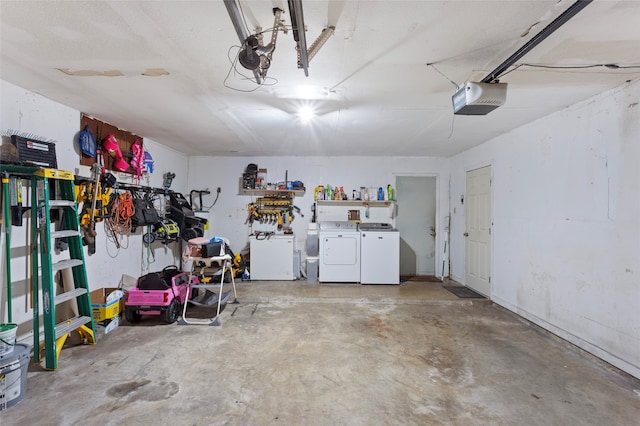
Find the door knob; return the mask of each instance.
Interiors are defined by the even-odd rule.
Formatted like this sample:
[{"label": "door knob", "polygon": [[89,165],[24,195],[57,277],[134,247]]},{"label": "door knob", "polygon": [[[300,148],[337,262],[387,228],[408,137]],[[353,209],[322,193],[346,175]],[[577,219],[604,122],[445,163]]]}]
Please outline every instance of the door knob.
[{"label": "door knob", "polygon": [[466,231],[463,235],[466,237],[470,236],[469,235],[468,231],[467,233]]}]

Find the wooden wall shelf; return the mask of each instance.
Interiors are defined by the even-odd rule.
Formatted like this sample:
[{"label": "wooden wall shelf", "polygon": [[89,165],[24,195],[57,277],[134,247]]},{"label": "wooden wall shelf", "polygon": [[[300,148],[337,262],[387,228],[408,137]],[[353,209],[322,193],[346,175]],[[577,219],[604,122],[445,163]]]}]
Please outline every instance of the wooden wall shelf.
[{"label": "wooden wall shelf", "polygon": [[283,193],[290,194],[292,197],[297,196],[302,196],[305,194],[305,190],[268,190],[252,189],[248,189],[241,188],[239,191],[239,195],[244,195],[267,196],[272,195],[276,196]]},{"label": "wooden wall shelf", "polygon": [[318,206],[364,206],[368,204],[371,207],[386,207],[391,205],[395,202],[392,200],[372,200],[368,201],[360,200],[317,200],[316,202]]},{"label": "wooden wall shelf", "polygon": [[[306,190],[304,189],[287,190],[283,189],[282,190],[276,189],[259,189],[243,188],[243,179],[244,178],[240,177],[239,182],[239,186],[238,195],[266,196],[277,196],[281,194],[286,194],[293,198],[297,196],[304,196]],[[265,172],[266,172],[266,169],[259,169]]]}]

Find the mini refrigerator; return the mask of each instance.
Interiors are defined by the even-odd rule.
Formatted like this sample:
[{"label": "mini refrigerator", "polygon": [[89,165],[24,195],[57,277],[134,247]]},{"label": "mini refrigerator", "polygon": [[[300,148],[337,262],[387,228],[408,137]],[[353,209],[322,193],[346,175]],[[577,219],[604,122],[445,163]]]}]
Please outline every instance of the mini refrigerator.
[{"label": "mini refrigerator", "polygon": [[293,235],[272,235],[268,237],[261,236],[257,238],[254,236],[250,236],[250,264],[249,268],[251,280],[294,280],[294,254],[295,240]]}]

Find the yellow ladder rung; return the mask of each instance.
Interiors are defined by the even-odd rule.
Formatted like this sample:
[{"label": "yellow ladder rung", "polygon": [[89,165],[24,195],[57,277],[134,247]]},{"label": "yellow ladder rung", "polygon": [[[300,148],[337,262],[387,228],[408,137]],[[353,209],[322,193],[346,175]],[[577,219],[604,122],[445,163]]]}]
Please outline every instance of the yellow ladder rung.
[{"label": "yellow ladder rung", "polygon": [[33,173],[35,175],[48,178],[67,180],[74,180],[74,174],[68,171],[55,169],[46,168],[42,168]]}]

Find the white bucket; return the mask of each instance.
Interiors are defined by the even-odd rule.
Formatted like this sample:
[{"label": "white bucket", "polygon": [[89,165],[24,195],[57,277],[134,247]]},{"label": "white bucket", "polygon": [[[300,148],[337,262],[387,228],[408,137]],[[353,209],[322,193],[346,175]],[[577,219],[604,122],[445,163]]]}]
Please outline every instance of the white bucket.
[{"label": "white bucket", "polygon": [[13,350],[16,342],[17,324],[10,323],[8,324],[0,324],[0,356],[5,356],[11,353]]}]

